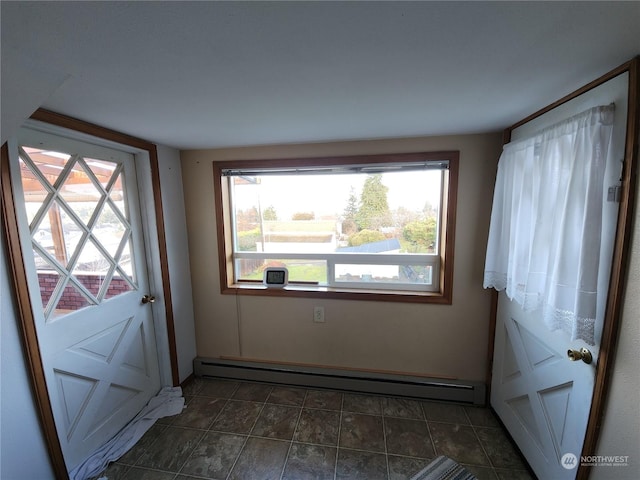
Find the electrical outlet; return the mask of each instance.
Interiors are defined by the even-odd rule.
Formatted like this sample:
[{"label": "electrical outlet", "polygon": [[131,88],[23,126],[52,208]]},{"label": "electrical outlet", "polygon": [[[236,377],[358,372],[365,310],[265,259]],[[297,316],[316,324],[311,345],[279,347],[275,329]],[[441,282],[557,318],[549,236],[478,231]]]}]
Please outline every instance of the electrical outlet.
[{"label": "electrical outlet", "polygon": [[325,322],[324,307],[316,306],[314,309],[313,314],[313,318],[314,322],[323,323]]}]

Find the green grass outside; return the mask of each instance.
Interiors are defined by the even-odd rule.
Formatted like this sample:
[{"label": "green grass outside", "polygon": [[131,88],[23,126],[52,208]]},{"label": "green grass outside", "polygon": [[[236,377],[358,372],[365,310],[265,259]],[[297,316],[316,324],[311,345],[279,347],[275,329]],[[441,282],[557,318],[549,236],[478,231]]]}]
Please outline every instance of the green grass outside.
[{"label": "green grass outside", "polygon": [[[323,265],[303,264],[294,264],[292,265],[287,265],[289,272],[289,281],[292,282],[296,281],[301,282],[311,282],[326,283],[327,267]],[[257,270],[249,275],[244,275],[243,280],[262,280],[263,276],[262,270]]]}]

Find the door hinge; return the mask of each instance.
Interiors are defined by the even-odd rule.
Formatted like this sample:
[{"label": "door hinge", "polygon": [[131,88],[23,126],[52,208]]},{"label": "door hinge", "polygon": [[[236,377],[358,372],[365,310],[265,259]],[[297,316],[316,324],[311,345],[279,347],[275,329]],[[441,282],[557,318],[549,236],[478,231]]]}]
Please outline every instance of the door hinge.
[{"label": "door hinge", "polygon": [[622,187],[618,185],[614,186],[612,186],[608,188],[607,200],[609,202],[614,202],[619,203],[621,200],[622,191]]}]

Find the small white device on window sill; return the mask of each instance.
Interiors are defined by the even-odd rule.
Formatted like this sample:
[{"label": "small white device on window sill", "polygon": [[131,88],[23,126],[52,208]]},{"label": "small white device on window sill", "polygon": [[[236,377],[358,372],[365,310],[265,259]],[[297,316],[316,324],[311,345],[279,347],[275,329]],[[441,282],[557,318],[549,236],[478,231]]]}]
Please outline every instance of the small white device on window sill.
[{"label": "small white device on window sill", "polygon": [[281,288],[285,287],[288,283],[288,269],[284,267],[269,267],[264,270],[263,279],[263,283],[266,287],[271,288]]}]

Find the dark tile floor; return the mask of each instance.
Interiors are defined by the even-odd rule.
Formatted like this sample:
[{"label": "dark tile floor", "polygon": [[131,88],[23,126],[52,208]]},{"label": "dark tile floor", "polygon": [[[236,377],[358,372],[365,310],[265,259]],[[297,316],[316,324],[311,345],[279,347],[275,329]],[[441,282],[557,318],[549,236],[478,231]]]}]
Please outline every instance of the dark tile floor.
[{"label": "dark tile floor", "polygon": [[181,414],[159,420],[145,435],[136,446],[115,463],[110,464],[103,474],[110,480],[177,480],[200,479],[231,480],[281,480],[328,479],[398,480],[410,478],[438,455],[446,455],[464,465],[480,479],[533,479],[490,409],[407,399],[225,380],[196,379],[183,390],[187,407]]}]

